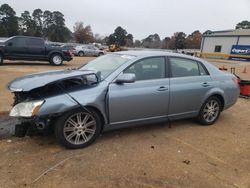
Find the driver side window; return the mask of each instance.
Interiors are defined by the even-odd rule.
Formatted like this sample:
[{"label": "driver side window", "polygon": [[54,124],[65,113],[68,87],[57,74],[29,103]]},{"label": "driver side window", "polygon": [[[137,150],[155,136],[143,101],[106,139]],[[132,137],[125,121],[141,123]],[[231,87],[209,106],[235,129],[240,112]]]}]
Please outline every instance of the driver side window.
[{"label": "driver side window", "polygon": [[164,57],[154,57],[150,58],[147,58],[139,61],[132,65],[127,69],[123,72],[126,73],[134,73],[136,76],[136,81],[143,80],[158,79],[165,78],[166,74],[165,59]]},{"label": "driver side window", "polygon": [[26,40],[24,38],[18,37],[13,39],[7,42],[12,43],[12,45],[10,46],[19,47],[25,47],[26,45]]}]

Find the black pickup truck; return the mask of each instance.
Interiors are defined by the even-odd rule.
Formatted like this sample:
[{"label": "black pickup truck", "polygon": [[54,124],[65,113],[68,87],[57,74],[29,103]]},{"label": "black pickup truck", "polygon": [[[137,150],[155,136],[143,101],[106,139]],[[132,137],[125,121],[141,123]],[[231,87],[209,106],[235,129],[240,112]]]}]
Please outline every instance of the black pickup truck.
[{"label": "black pickup truck", "polygon": [[55,65],[57,66],[62,65],[63,61],[68,61],[72,60],[72,57],[71,52],[60,47],[55,47],[48,45],[50,44],[45,43],[44,39],[36,37],[20,36],[14,36],[1,43],[0,44],[0,65],[3,64],[3,60],[5,59],[12,60],[21,60],[42,61],[49,61],[51,65]]}]

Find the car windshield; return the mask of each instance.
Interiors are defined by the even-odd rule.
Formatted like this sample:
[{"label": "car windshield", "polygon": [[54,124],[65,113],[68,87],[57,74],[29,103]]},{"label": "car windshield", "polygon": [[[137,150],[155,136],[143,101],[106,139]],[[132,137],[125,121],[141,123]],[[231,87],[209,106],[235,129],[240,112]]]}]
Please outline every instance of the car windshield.
[{"label": "car windshield", "polygon": [[104,79],[119,67],[126,62],[135,57],[136,56],[132,56],[117,54],[109,54],[97,58],[93,60],[79,68],[81,70],[92,70],[98,72],[98,75],[99,73],[102,81]]}]

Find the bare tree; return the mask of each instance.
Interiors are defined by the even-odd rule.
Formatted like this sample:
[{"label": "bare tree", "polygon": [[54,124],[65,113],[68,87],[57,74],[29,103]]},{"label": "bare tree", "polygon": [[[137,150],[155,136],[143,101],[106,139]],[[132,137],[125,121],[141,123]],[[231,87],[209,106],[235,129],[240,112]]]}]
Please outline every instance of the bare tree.
[{"label": "bare tree", "polygon": [[195,49],[200,49],[201,39],[202,39],[202,35],[198,30],[196,31],[195,31],[186,38],[186,48]]},{"label": "bare tree", "polygon": [[76,42],[81,43],[89,43],[94,42],[94,38],[92,30],[90,25],[87,25],[85,28],[83,22],[76,22],[74,28],[74,37],[76,41]]}]

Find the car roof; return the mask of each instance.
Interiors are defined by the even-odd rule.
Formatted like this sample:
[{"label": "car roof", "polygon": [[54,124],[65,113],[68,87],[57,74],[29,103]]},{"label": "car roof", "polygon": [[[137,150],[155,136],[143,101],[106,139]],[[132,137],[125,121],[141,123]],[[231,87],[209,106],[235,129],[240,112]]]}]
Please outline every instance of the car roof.
[{"label": "car roof", "polygon": [[77,45],[77,47],[86,47],[93,46],[95,45],[87,44],[80,44],[82,45]]},{"label": "car roof", "polygon": [[8,39],[18,38],[22,38],[35,39],[44,39],[40,37],[28,36],[21,35],[17,35],[15,36],[9,37]]},{"label": "car roof", "polygon": [[115,54],[126,55],[131,56],[135,56],[139,58],[147,57],[158,56],[172,56],[186,58],[195,60],[199,61],[203,61],[199,58],[188,55],[177,53],[161,50],[127,50],[129,51],[125,51],[115,52]]},{"label": "car roof", "polygon": [[116,52],[114,53],[125,55],[138,56],[138,57],[142,56],[146,56],[159,55],[165,55],[163,56],[169,55],[169,52],[163,51],[146,50],[145,50],[131,50],[127,51],[122,51]]}]

